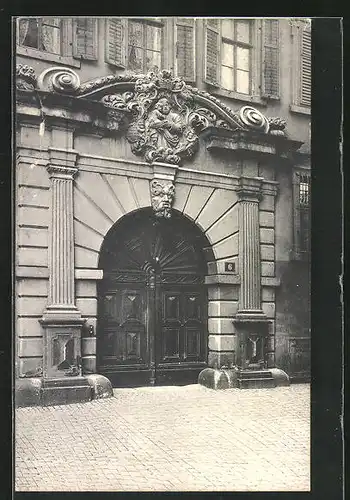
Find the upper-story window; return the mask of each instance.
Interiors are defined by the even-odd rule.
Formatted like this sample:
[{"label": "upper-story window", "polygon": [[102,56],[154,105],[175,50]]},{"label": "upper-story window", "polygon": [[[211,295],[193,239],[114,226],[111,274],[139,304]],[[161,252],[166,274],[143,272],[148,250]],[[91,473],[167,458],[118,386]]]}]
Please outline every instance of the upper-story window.
[{"label": "upper-story window", "polygon": [[41,18],[25,18],[19,19],[18,26],[18,41],[19,45],[58,55],[62,54],[62,21],[60,18],[50,17],[43,17]]},{"label": "upper-story window", "polygon": [[205,76],[206,82],[215,87],[228,91],[232,95],[268,97],[278,98],[279,94],[279,21],[275,19],[262,19],[227,18],[225,19],[206,19],[205,56]]},{"label": "upper-story window", "polygon": [[161,58],[162,54],[162,24],[153,22],[143,21],[129,20],[128,25],[128,68],[136,72],[146,72],[149,70],[154,68],[161,69],[162,62]]},{"label": "upper-story window", "polygon": [[224,89],[231,90],[244,94],[250,94],[251,80],[251,53],[252,47],[251,24],[251,20],[240,20],[226,19],[221,22],[222,37],[221,40],[221,85]]},{"label": "upper-story window", "polygon": [[131,19],[109,18],[106,21],[106,61],[110,64],[136,72],[144,73],[152,69],[162,69],[164,50],[163,52],[164,24],[160,18],[144,19]]}]

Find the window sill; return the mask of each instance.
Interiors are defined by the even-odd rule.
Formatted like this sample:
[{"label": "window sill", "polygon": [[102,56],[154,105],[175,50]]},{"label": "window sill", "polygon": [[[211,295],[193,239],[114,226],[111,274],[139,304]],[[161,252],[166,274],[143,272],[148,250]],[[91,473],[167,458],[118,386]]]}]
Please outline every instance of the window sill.
[{"label": "window sill", "polygon": [[74,58],[70,56],[60,56],[60,55],[42,51],[28,47],[18,46],[17,44],[17,55],[45,61],[53,62],[67,66],[78,68],[81,66],[81,61]]},{"label": "window sill", "polygon": [[208,85],[208,89],[209,93],[221,97],[223,97],[239,101],[246,103],[256,104],[267,107],[266,101],[259,96],[254,96],[238,93],[234,91],[224,90],[226,89],[221,89]]},{"label": "window sill", "polygon": [[294,113],[306,115],[310,116],[311,115],[311,111],[310,107],[295,105],[296,104],[292,104],[291,106],[290,104],[290,111]]}]

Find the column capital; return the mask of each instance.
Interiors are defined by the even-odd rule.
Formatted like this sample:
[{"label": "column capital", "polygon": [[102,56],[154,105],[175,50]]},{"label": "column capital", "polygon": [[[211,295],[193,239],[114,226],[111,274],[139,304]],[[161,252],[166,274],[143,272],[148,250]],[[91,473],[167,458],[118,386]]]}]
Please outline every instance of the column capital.
[{"label": "column capital", "polygon": [[239,178],[237,188],[236,186],[236,191],[241,202],[242,201],[246,201],[259,202],[262,196],[262,184],[265,179],[258,177],[245,177],[243,176]]},{"label": "column capital", "polygon": [[68,180],[73,180],[78,171],[78,167],[65,167],[67,166],[49,164],[46,168],[50,178],[58,178]]},{"label": "column capital", "polygon": [[76,163],[78,157],[78,153],[76,150],[67,148],[68,149],[50,147],[48,148],[49,156],[49,162],[47,166],[47,170],[51,178],[52,177],[56,177],[69,179],[73,179],[76,174],[78,170]]}]

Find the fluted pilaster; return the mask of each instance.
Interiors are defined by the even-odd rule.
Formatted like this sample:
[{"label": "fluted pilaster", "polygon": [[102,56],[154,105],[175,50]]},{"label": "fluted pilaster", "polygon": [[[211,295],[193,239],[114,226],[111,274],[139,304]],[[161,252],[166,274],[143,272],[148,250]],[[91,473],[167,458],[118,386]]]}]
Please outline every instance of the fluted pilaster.
[{"label": "fluted pilaster", "polygon": [[73,175],[67,176],[67,178],[58,177],[60,178],[53,177],[51,186],[52,192],[52,221],[50,263],[50,274],[49,301],[50,305],[63,305],[74,306],[74,251],[73,228]]},{"label": "fluted pilaster", "polygon": [[73,181],[78,170],[75,166],[76,152],[57,149],[50,149],[51,163],[46,167],[51,181],[51,216],[49,258],[49,289],[48,304],[43,316],[43,321],[54,319],[60,322],[68,320],[78,320],[81,316],[75,305],[74,276],[74,242],[73,219]]},{"label": "fluted pilaster", "polygon": [[240,305],[240,309],[245,310],[261,310],[260,285],[260,262],[259,229],[259,210],[257,201],[241,201],[240,206],[240,225],[242,248],[241,258],[242,268],[241,284]]},{"label": "fluted pilaster", "polygon": [[239,239],[240,267],[241,282],[240,293],[240,302],[239,313],[256,314],[263,314],[261,307],[261,281],[259,215],[259,203],[261,196],[261,179],[257,178],[241,178],[239,186],[237,190],[239,198],[239,217],[240,221],[239,228],[240,235]]}]

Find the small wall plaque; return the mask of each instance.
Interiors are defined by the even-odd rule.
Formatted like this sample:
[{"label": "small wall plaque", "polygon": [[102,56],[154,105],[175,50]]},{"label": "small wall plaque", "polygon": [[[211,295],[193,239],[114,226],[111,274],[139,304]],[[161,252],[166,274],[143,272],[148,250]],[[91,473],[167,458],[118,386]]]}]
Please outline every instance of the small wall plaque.
[{"label": "small wall plaque", "polygon": [[235,262],[225,262],[225,272],[230,272],[234,273],[235,271]]}]

